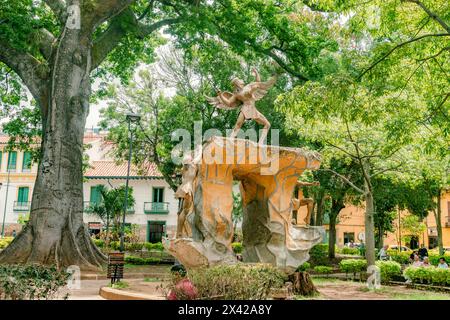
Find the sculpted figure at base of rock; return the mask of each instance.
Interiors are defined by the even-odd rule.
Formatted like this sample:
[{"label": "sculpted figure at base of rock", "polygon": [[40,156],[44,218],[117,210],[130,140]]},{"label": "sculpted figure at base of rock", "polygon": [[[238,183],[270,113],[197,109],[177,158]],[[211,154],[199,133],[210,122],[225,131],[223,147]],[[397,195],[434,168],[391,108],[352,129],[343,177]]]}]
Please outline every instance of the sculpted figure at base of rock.
[{"label": "sculpted figure at base of rock", "polygon": [[[307,186],[317,186],[321,184],[318,182],[306,182],[298,181],[297,184],[298,189],[299,187],[297,194],[297,198],[292,199],[293,210],[294,210],[298,211],[302,206],[306,206],[307,208],[307,214],[304,220],[305,224],[308,225],[310,224],[311,217],[313,209],[314,203],[314,199],[310,198],[304,198],[301,188]],[[297,219],[298,217],[292,219],[292,224],[296,225],[297,223]]]}]

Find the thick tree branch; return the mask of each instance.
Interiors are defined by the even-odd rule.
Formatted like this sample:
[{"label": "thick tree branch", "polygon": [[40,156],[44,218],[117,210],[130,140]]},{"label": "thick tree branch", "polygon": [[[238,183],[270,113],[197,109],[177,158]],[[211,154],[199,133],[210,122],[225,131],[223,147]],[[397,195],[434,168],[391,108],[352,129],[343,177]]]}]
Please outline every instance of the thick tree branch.
[{"label": "thick tree branch", "polygon": [[129,7],[136,0],[95,0],[94,3],[94,9],[90,12],[85,12],[86,22],[94,28],[102,23],[106,21],[114,18],[119,15],[123,12],[127,10]]},{"label": "thick tree branch", "polygon": [[360,80],[363,76],[374,68],[380,63],[390,56],[393,52],[402,47],[406,45],[420,40],[425,38],[432,37],[450,36],[450,33],[440,33],[438,34],[426,34],[409,40],[401,43],[395,46],[380,58],[372,64],[366,69],[358,76],[358,80]]},{"label": "thick tree branch", "polygon": [[41,63],[31,55],[25,52],[20,51],[3,42],[0,42],[0,60],[12,69],[19,76],[30,91],[34,98],[39,101],[44,93],[45,87],[45,80],[47,80],[49,71],[46,65]]},{"label": "thick tree branch", "polygon": [[[98,67],[107,56],[118,44],[127,33],[134,33],[138,36],[143,38],[162,27],[180,22],[182,18],[170,18],[161,20],[150,25],[146,25],[138,21],[131,10],[127,9],[112,20],[107,30],[94,41],[92,52],[92,70]],[[129,24],[126,29],[121,22],[123,18],[133,22],[132,28]]]},{"label": "thick tree branch", "polygon": [[430,17],[438,23],[450,34],[450,26],[444,22],[444,20],[437,15],[437,14],[433,12],[420,1],[418,0],[403,0],[404,2],[408,2],[417,4],[418,6],[422,8],[422,10],[426,12],[429,17]]},{"label": "thick tree branch", "polygon": [[40,29],[38,34],[37,41],[41,53],[42,53],[46,60],[50,58],[52,51],[54,41],[55,43],[55,38],[51,32],[44,28]]},{"label": "thick tree branch", "polygon": [[67,8],[66,4],[64,0],[43,0],[52,11],[57,18],[60,23],[60,24],[64,25],[66,23],[67,15]]}]

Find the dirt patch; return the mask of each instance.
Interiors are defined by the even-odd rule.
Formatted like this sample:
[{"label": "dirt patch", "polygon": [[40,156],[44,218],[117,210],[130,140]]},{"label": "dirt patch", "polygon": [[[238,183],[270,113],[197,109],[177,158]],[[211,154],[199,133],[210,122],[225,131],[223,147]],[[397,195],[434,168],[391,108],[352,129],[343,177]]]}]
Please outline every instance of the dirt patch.
[{"label": "dirt patch", "polygon": [[389,299],[389,294],[381,292],[366,291],[362,288],[365,288],[363,284],[357,283],[347,282],[349,283],[338,283],[316,284],[316,288],[317,288],[320,294],[322,299],[337,300],[385,300]]},{"label": "dirt patch", "polygon": [[119,289],[124,291],[149,295],[160,296],[165,296],[163,289],[161,287],[166,285],[166,282],[157,281],[151,282],[146,282],[141,279],[135,279],[137,280],[132,279],[134,280],[126,280],[126,282],[129,286],[127,288]]}]

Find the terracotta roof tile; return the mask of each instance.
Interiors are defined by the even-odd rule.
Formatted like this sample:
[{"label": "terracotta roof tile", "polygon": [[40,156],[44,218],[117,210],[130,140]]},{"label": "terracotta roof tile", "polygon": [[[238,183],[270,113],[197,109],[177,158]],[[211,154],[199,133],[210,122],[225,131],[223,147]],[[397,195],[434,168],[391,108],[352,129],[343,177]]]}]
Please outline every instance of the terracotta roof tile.
[{"label": "terracotta roof tile", "polygon": [[[127,162],[125,162],[118,164],[114,161],[93,161],[91,164],[89,169],[85,172],[84,176],[88,178],[91,177],[126,177],[127,173]],[[146,168],[144,173],[139,172],[136,166],[132,165],[130,171],[130,177],[162,177],[162,176],[155,163],[149,163]]]}]

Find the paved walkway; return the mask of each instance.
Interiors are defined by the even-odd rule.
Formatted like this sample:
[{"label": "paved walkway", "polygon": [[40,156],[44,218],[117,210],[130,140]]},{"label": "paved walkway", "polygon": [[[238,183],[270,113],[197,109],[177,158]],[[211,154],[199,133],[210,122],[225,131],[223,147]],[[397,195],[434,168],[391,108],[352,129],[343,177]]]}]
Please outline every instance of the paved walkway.
[{"label": "paved walkway", "polygon": [[69,290],[69,296],[68,300],[105,300],[99,295],[99,291],[102,286],[107,286],[110,282],[110,280],[81,280],[80,289],[75,289]]}]

